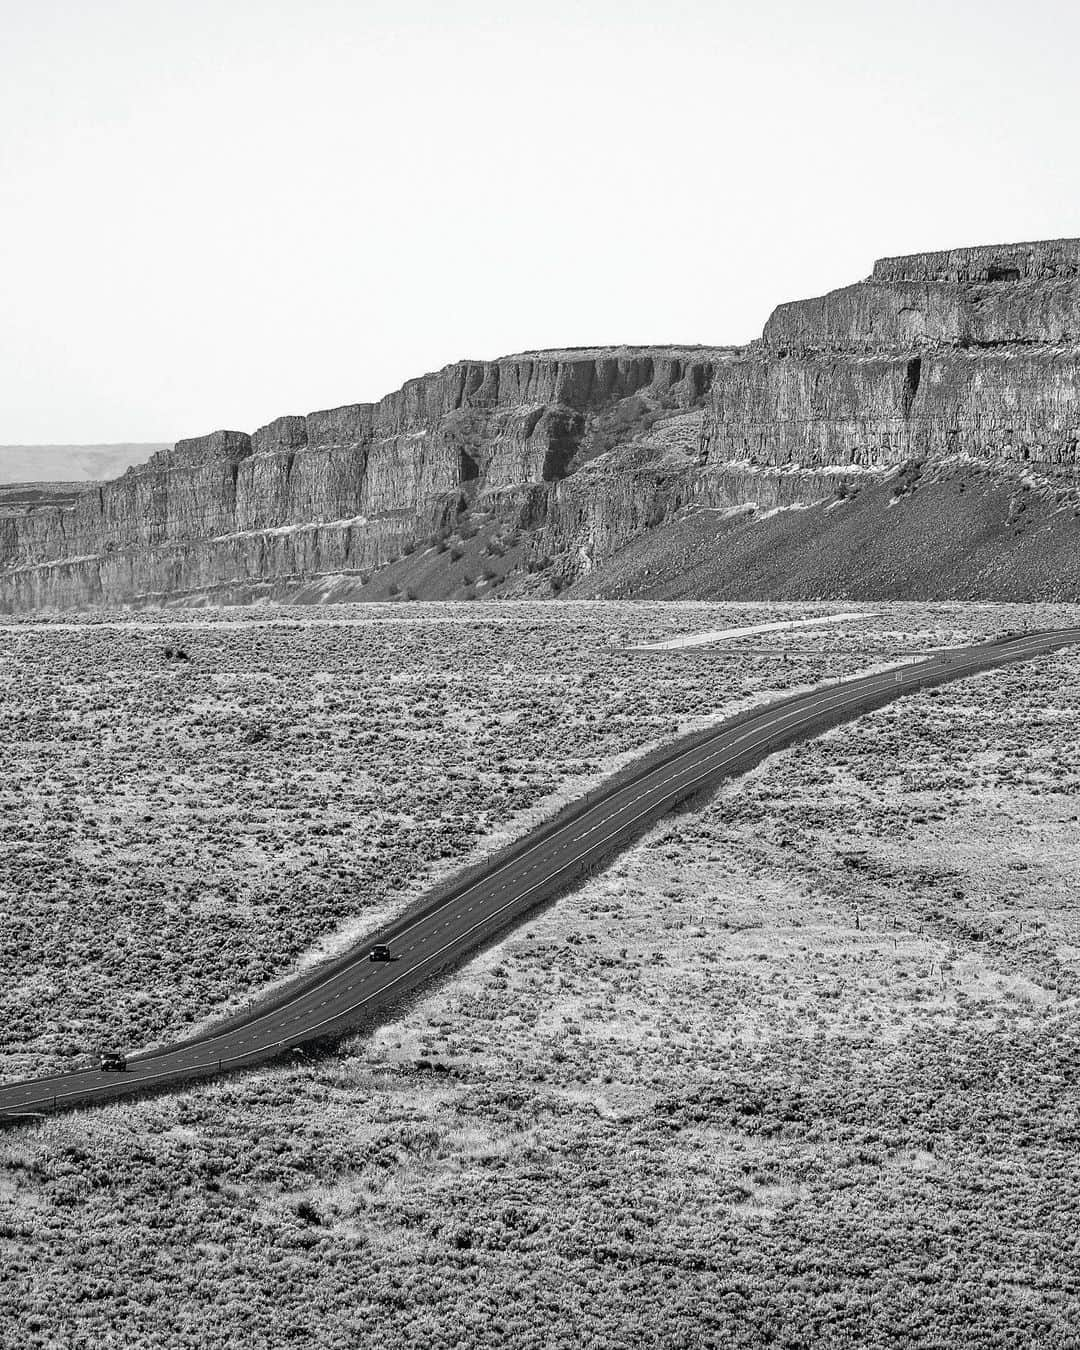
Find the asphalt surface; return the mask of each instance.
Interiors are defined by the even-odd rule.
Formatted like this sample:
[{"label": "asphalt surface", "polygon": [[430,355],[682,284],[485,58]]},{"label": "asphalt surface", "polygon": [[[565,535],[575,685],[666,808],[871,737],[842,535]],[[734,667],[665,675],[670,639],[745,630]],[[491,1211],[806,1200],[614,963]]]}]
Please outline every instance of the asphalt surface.
[{"label": "asphalt surface", "polygon": [[[0,1125],[42,1113],[158,1088],[267,1061],[383,1020],[408,996],[543,903],[560,894],[679,803],[723,779],[746,771],[776,750],[913,691],[1080,642],[1079,628],[1037,633],[936,653],[924,660],[774,701],[652,755],[607,788],[602,787],[474,873],[378,932],[339,961],[290,984],[264,1002],[195,1038],[131,1058],[127,1072],[75,1071],[0,1086]],[[374,941],[389,942],[396,959],[383,965],[366,959]]]}]

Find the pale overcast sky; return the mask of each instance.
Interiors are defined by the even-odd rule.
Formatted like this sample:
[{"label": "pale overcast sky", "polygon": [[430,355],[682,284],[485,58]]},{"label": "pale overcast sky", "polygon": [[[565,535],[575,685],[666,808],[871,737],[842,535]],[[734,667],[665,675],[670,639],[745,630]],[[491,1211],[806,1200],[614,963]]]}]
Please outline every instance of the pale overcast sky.
[{"label": "pale overcast sky", "polygon": [[380,397],[408,378],[456,360],[558,345],[743,341],[757,335],[773,304],[860,279],[879,255],[974,243],[1080,234],[1076,5],[1055,0],[913,0],[890,6],[871,0],[544,0],[212,0],[0,0],[0,443],[168,440],[224,426],[250,430],[277,415]]}]

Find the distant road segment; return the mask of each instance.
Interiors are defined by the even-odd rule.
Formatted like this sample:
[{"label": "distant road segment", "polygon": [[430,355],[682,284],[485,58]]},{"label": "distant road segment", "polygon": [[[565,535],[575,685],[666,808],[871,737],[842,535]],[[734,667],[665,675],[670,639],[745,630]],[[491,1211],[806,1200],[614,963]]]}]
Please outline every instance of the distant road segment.
[{"label": "distant road segment", "polygon": [[689,634],[650,643],[630,645],[627,650],[637,652],[680,650],[749,635],[818,625],[865,620],[875,616],[875,611],[860,611],[839,613],[802,619],[776,621],[740,627]]},{"label": "distant road segment", "polygon": [[[286,985],[275,994],[195,1038],[132,1057],[127,1072],[75,1071],[0,1086],[0,1123],[188,1081],[268,1061],[387,1018],[402,1000],[596,868],[681,802],[724,779],[746,772],[773,752],[916,690],[1054,651],[1080,641],[1080,628],[1032,633],[935,653],[927,659],[773,701],[647,756],[478,869],[443,888],[337,960]],[[370,963],[367,956],[375,942],[389,943],[397,960],[383,964]]]}]

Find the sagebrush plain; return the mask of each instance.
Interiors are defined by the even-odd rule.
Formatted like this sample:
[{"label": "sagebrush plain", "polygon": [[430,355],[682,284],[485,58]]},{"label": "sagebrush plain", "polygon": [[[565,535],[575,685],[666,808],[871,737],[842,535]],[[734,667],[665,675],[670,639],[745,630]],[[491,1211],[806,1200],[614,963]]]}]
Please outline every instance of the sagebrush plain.
[{"label": "sagebrush plain", "polygon": [[[579,1346],[1070,1345],[1080,1304],[1072,1220],[1078,1201],[1080,927],[1075,843],[1080,799],[1080,655],[1066,652],[917,694],[770,760],[664,821],[603,871],[430,991],[396,1021],[306,1066],[261,1070],[181,1092],[31,1124],[0,1136],[0,1321],[29,1345]],[[522,604],[216,612],[0,625],[0,688],[7,732],[0,750],[0,1068],[7,1078],[78,1064],[102,1042],[133,1048],[186,1033],[412,902],[429,883],[484,855],[646,747],[772,696],[1008,629],[1076,623],[1075,607],[876,604],[849,625],[767,632],[684,652],[628,652],[635,642],[830,612],[826,605]]]}]

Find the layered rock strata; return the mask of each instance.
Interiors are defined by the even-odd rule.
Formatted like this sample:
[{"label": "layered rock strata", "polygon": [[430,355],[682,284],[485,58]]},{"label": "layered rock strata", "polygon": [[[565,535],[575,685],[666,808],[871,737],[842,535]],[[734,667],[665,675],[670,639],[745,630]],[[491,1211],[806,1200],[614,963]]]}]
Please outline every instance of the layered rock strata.
[{"label": "layered rock strata", "polygon": [[706,435],[708,457],[811,466],[888,465],[907,460],[962,454],[989,460],[1028,463],[1050,471],[1075,467],[1080,436],[1080,240],[975,248],[881,260],[868,280],[817,298],[780,305],[767,322],[761,342],[724,365],[714,385]]},{"label": "layered rock strata", "polygon": [[277,419],[249,434],[227,430],[180,442],[112,481],[90,487],[67,508],[46,508],[0,519],[0,607],[8,610],[127,603],[202,593],[242,594],[245,586],[374,569],[474,509],[484,510],[526,532],[537,553],[601,559],[687,506],[775,508],[819,500],[850,475],[886,472],[904,461],[968,456],[1060,476],[1075,475],[1080,434],[1080,240],[1059,240],[883,258],[864,282],[775,309],[760,340],[745,348],[604,348],[528,353],[487,362],[461,362],[415,380],[378,402]]},{"label": "layered rock strata", "polygon": [[0,520],[0,599],[7,609],[110,603],[210,589],[239,581],[367,569],[395,557],[405,543],[438,529],[467,503],[513,486],[540,489],[524,495],[519,509],[543,515],[547,486],[564,478],[606,413],[632,400],[669,411],[697,407],[708,393],[721,349],[588,349],[526,354],[490,362],[462,362],[411,382],[379,402],[278,419],[250,434],[227,430],[180,442],[115,480],[89,489],[67,510],[43,510],[17,520]]}]

